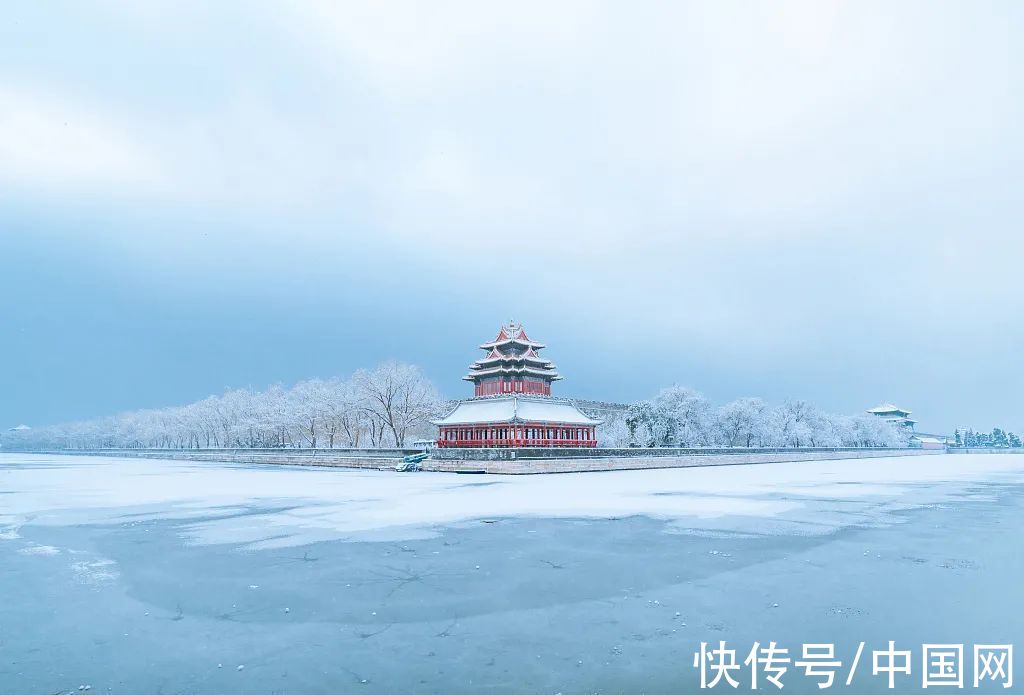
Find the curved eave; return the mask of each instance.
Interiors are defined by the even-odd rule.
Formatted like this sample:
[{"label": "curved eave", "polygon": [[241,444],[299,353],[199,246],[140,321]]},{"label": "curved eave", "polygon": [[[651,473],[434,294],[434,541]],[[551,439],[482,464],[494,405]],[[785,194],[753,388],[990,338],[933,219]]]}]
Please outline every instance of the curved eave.
[{"label": "curved eave", "polygon": [[475,400],[461,401],[454,410],[443,418],[431,422],[436,426],[482,426],[496,424],[530,424],[573,427],[599,425],[604,421],[589,417],[573,404],[567,401],[515,396],[506,396],[489,400]]},{"label": "curved eave", "polygon": [[900,408],[890,403],[886,403],[867,410],[867,413],[875,415],[897,415],[905,417],[910,415],[913,411],[908,411]]},{"label": "curved eave", "polygon": [[[495,376],[502,376],[502,374],[488,374],[483,376],[470,374],[462,377],[462,380],[474,382],[480,379]],[[564,378],[560,375],[543,375],[542,378],[548,381],[552,381],[564,380]],[[507,374],[503,375],[512,378],[519,378],[525,376],[537,376],[539,379],[542,375]]]},{"label": "curved eave", "polygon": [[898,421],[917,422],[916,420],[912,419],[907,416],[894,413],[869,413],[872,415],[886,421]]},{"label": "curved eave", "polygon": [[517,338],[510,338],[500,341],[493,341],[479,345],[480,349],[490,350],[504,345],[515,344],[533,348],[537,350],[545,348],[545,344],[529,340],[524,340]]},{"label": "curved eave", "polygon": [[558,380],[564,378],[556,372],[551,371],[549,372],[527,369],[516,369],[500,368],[472,372],[464,376],[463,380],[472,381],[478,379],[494,376],[523,377],[528,376],[533,376],[551,381]]},{"label": "curved eave", "polygon": [[522,366],[509,365],[505,365],[480,368],[469,365],[470,373],[481,374],[504,373],[531,373],[548,375],[557,373],[552,369],[526,365]]},{"label": "curved eave", "polygon": [[551,369],[556,368],[556,364],[549,360],[535,358],[513,357],[502,357],[474,361],[468,368],[473,369],[483,368],[487,365],[502,363],[528,363],[540,368]]},{"label": "curved eave", "polygon": [[521,418],[518,415],[510,419],[490,419],[474,421],[454,421],[450,422],[443,420],[433,420],[429,422],[435,426],[464,426],[468,427],[475,426],[482,426],[494,424],[517,424],[521,425],[528,424],[549,425],[554,427],[561,426],[573,427],[586,426],[596,426],[604,423],[604,420],[588,418],[585,422],[568,422],[560,420],[550,420],[528,419]]}]

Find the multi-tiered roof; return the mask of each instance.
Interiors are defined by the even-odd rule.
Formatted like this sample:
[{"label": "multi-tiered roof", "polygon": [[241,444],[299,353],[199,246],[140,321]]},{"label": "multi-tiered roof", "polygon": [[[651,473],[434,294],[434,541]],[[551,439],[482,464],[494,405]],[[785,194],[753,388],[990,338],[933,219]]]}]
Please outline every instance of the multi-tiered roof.
[{"label": "multi-tiered roof", "polygon": [[519,393],[550,396],[552,382],[562,378],[555,369],[555,363],[542,357],[537,352],[546,346],[529,338],[521,324],[510,323],[502,326],[497,335],[492,341],[482,344],[480,348],[487,351],[486,357],[472,362],[469,373],[462,378],[475,383],[475,396],[499,395],[506,393]]},{"label": "multi-tiered roof", "polygon": [[917,421],[910,418],[911,411],[903,409],[891,403],[885,403],[867,410],[868,413],[881,418],[889,422],[913,429]]}]

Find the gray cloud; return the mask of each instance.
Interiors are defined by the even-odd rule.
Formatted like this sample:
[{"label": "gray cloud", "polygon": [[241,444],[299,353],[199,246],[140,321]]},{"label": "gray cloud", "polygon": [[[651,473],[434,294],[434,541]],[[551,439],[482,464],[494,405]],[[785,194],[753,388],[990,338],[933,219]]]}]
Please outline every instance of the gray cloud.
[{"label": "gray cloud", "polygon": [[[101,296],[131,291],[151,302],[150,317],[188,316],[193,305],[221,304],[222,319],[203,324],[215,341],[235,341],[267,306],[292,330],[314,335],[326,324],[386,316],[373,339],[347,340],[357,325],[331,339],[331,360],[283,341],[280,354],[219,373],[213,365],[178,390],[156,378],[145,390],[121,389],[119,407],[166,402],[244,380],[263,382],[310,375],[314,366],[341,371],[379,356],[418,360],[456,393],[458,371],[478,337],[510,314],[546,331],[564,369],[579,376],[565,387],[611,398],[639,397],[662,382],[683,381],[721,398],[755,392],[770,399],[807,395],[833,410],[851,410],[884,399],[903,400],[940,426],[1024,423],[1016,395],[1024,384],[1015,360],[1023,295],[1014,289],[1024,245],[1018,233],[1021,154],[1020,46],[1011,40],[1022,10],[1011,3],[972,7],[949,3],[694,3],[623,6],[567,3],[508,6],[335,3],[152,4],[105,2],[53,12],[44,7],[8,8],[0,35],[0,223],[9,230],[7,264],[38,252]],[[16,396],[0,415],[14,419],[61,419],[60,404],[22,406],[48,377],[10,384]],[[35,279],[9,273],[0,286],[40,312],[62,313],[58,293],[23,292]],[[138,326],[123,337],[128,352],[163,335],[140,308],[122,318]],[[47,341],[57,329],[25,310],[10,327]],[[415,348],[406,335],[432,326],[446,345]],[[33,341],[8,343],[8,361],[31,361]],[[607,376],[601,355],[616,355],[625,373]],[[66,345],[97,340],[84,325]],[[33,37],[50,36],[45,52]]]}]

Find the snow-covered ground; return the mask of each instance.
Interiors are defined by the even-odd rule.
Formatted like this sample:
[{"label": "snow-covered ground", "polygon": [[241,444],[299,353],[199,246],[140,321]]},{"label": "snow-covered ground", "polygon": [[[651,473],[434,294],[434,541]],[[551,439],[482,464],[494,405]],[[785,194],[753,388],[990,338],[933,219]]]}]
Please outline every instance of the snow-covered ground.
[{"label": "snow-covered ground", "polygon": [[[971,493],[974,483],[1024,481],[1024,455],[952,455],[528,476],[466,475],[435,473],[403,474],[387,472],[92,457],[0,454],[0,490],[5,493],[0,511],[0,539],[15,537],[21,524],[60,525],[115,522],[124,519],[197,519],[183,531],[191,542],[200,544],[243,543],[253,548],[290,546],[326,540],[410,539],[428,537],[440,527],[483,518],[526,517],[567,518],[602,518],[641,515],[672,521],[687,531],[824,533],[849,525],[879,525],[897,519],[892,513]],[[261,509],[261,513],[239,516],[239,509]]]}]

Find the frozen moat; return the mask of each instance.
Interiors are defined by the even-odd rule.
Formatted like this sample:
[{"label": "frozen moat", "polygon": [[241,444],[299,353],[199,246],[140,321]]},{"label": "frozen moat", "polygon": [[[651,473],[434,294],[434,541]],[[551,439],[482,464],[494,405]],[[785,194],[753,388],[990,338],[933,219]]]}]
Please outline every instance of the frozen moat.
[{"label": "frozen moat", "polygon": [[[8,454],[0,457],[0,693],[110,692],[119,693],[464,693],[680,693],[699,688],[692,655],[702,642],[727,641],[744,658],[754,642],[778,641],[796,659],[802,643],[835,643],[838,659],[849,660],[860,642],[881,649],[891,640],[915,651],[914,671],[896,681],[902,690],[920,689],[920,646],[929,643],[1016,643],[1023,635],[1020,530],[1024,524],[1024,455],[975,455],[521,477],[410,474]],[[885,677],[872,677],[867,657],[846,693],[888,692]],[[785,692],[819,692],[815,682],[790,667]],[[833,689],[844,690],[845,670]]]}]

